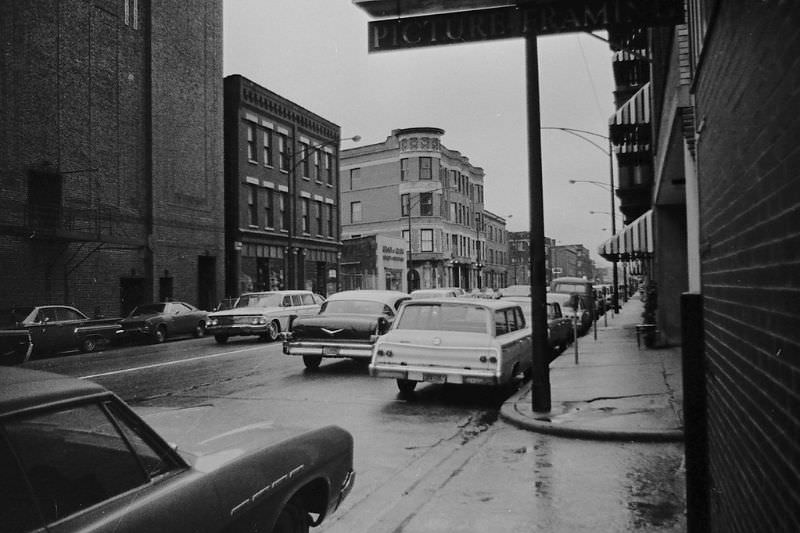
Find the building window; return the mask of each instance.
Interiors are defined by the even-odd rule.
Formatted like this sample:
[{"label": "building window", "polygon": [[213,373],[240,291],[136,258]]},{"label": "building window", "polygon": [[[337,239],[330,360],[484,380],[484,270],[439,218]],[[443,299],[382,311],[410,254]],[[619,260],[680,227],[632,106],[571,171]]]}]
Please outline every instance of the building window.
[{"label": "building window", "polygon": [[314,151],[314,176],[313,176],[316,181],[321,181],[321,174],[320,170],[321,162],[320,152],[317,148]]},{"label": "building window", "polygon": [[408,158],[401,158],[400,161],[400,181],[404,181],[408,179]]},{"label": "building window", "polygon": [[360,175],[360,168],[354,168],[350,170],[350,190],[355,190],[359,183]]},{"label": "building window", "polygon": [[409,239],[409,230],[402,230],[401,234],[404,241],[409,244],[409,250],[411,250],[411,244],[412,244]]},{"label": "building window", "polygon": [[257,186],[253,185],[249,185],[248,188],[248,200],[247,198],[248,208],[249,224],[252,226],[257,226],[258,224],[257,188]]},{"label": "building window", "polygon": [[420,216],[433,216],[433,193],[430,192],[420,193]]},{"label": "building window", "polygon": [[428,157],[419,157],[419,180],[432,180],[432,158]]},{"label": "building window", "polygon": [[360,222],[362,219],[362,205],[360,201],[354,201],[356,202],[351,202],[350,207],[350,216],[351,222]]},{"label": "building window", "polygon": [[407,194],[401,194],[401,216],[409,216],[410,210],[410,195],[406,193]]},{"label": "building window", "polygon": [[307,179],[310,175],[310,149],[308,144],[304,143],[300,143],[300,153],[302,165],[302,176]]},{"label": "building window", "polygon": [[265,215],[265,226],[270,228],[274,228],[274,191],[271,189],[266,189],[266,196],[264,209]]},{"label": "building window", "polygon": [[289,224],[289,215],[287,207],[287,192],[279,192],[279,207],[281,227],[279,228],[282,230],[288,230]]},{"label": "building window", "polygon": [[288,171],[289,167],[288,140],[287,135],[280,133],[278,135],[279,165],[279,169],[283,171]]},{"label": "building window", "polygon": [[327,221],[328,225],[328,231],[327,233],[328,237],[334,237],[334,206],[329,204],[327,209],[328,213]]},{"label": "building window", "polygon": [[452,233],[451,237],[452,243],[451,247],[451,251],[456,255],[461,255],[457,252],[459,252],[458,242],[458,235]]},{"label": "building window", "polygon": [[134,29],[139,29],[138,18],[138,0],[124,0],[124,24],[130,26]]},{"label": "building window", "polygon": [[326,152],[324,155],[324,159],[326,178],[327,184],[332,185],[333,183],[333,173],[332,154]]},{"label": "building window", "polygon": [[309,217],[309,198],[301,198],[301,212],[302,232],[307,234],[310,232]]},{"label": "building window", "polygon": [[434,252],[433,243],[433,229],[421,229],[421,252]]},{"label": "building window", "polygon": [[322,202],[316,201],[316,213],[317,231],[317,235],[322,236],[324,227],[323,224],[323,206]]},{"label": "building window", "polygon": [[248,160],[252,162],[257,162],[256,145],[256,127],[252,124],[247,124],[247,152]]},{"label": "building window", "polygon": [[265,165],[272,166],[273,164],[272,139],[272,134],[271,130],[263,130],[263,160]]}]

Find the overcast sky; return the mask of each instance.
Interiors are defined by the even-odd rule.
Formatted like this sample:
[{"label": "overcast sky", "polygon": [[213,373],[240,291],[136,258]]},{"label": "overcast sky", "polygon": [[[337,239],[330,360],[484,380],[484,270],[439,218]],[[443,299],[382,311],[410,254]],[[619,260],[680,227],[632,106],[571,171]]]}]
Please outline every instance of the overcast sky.
[{"label": "overcast sky", "polygon": [[[486,209],[506,218],[509,231],[528,230],[527,144],[524,41],[520,39],[367,54],[367,14],[347,0],[224,0],[224,75],[240,74],[341,126],[342,137],[361,135],[360,143],[342,142],[342,148],[382,142],[394,129],[421,126],[444,128],[443,145],[468,157],[471,163],[485,170]],[[570,184],[569,178],[609,182],[609,156],[587,142],[562,131],[542,131],[545,233],[560,244],[583,243],[601,267],[609,265],[597,255],[597,246],[610,236],[610,192],[602,187],[586,183]],[[608,118],[614,112],[610,49],[607,44],[587,34],[566,34],[538,38],[542,126],[573,128],[608,135]],[[605,149],[607,140],[594,138]]]}]

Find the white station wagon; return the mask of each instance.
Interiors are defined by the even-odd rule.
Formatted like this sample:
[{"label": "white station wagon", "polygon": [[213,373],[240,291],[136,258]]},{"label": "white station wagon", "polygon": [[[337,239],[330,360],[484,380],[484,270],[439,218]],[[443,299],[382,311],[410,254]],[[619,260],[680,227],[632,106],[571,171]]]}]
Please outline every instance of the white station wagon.
[{"label": "white station wagon", "polygon": [[531,350],[532,346],[531,329],[526,323],[522,309],[518,303],[498,300],[440,298],[436,299],[408,300],[402,307],[389,332],[378,338],[373,350],[370,374],[377,377],[395,378],[401,394],[412,393],[418,382],[473,384],[500,386],[510,383],[520,374],[530,372],[532,363]]},{"label": "white station wagon", "polygon": [[292,320],[299,316],[314,315],[318,313],[325,298],[308,290],[287,290],[246,293],[241,295],[232,308],[219,311],[209,314],[205,330],[214,336],[217,343],[223,344],[232,336],[243,336],[258,335],[264,340],[273,341],[277,340],[281,332],[289,330]]}]

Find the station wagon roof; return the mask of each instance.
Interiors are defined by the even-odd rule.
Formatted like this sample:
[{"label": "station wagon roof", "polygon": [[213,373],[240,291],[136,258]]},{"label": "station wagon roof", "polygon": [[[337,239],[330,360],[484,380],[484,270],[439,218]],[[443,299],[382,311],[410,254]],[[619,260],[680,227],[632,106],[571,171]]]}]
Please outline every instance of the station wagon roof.
[{"label": "station wagon roof", "polygon": [[495,310],[520,306],[518,302],[498,300],[466,298],[441,297],[441,298],[418,299],[418,300],[411,299],[404,303],[405,306],[415,306],[422,305],[441,304],[484,307],[491,310]]},{"label": "station wagon roof", "polygon": [[247,292],[242,294],[241,296],[250,295],[258,295],[279,294],[283,295],[304,294],[312,294],[312,291],[306,290],[278,290],[276,291],[261,291]]},{"label": "station wagon roof", "polygon": [[52,373],[12,367],[0,367],[0,417],[24,410],[70,400],[76,400],[99,395],[111,395],[106,389],[95,383]]},{"label": "station wagon roof", "polygon": [[391,304],[402,298],[407,298],[408,294],[399,291],[379,290],[349,290],[333,294],[327,299],[328,301],[345,300],[366,300],[379,301],[384,303]]}]

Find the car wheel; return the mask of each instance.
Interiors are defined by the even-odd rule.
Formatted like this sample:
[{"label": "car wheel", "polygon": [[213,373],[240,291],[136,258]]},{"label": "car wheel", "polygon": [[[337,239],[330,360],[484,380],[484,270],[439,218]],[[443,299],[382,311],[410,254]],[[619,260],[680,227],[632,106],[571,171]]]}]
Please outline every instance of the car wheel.
[{"label": "car wheel", "polygon": [[268,341],[273,342],[277,341],[279,336],[280,330],[280,325],[277,320],[274,320],[268,324],[266,336]]},{"label": "car wheel", "polygon": [[309,529],[309,521],[308,516],[301,505],[292,499],[282,510],[272,530],[273,533],[308,533]]},{"label": "car wheel", "polygon": [[97,340],[92,337],[88,337],[81,340],[80,350],[85,353],[90,353],[95,351],[97,347]]},{"label": "car wheel", "polygon": [[223,344],[227,343],[229,337],[226,335],[218,334],[214,336],[215,340],[218,344]]},{"label": "car wheel", "polygon": [[399,390],[401,394],[406,395],[413,393],[416,387],[417,383],[418,382],[410,380],[404,379],[397,379],[397,385]]},{"label": "car wheel", "polygon": [[195,338],[199,338],[204,336],[205,334],[205,323],[201,321],[195,327],[193,334]]},{"label": "car wheel", "polygon": [[320,356],[313,356],[303,355],[303,361],[307,369],[314,371],[318,369],[321,363],[322,357]]},{"label": "car wheel", "polygon": [[156,329],[153,335],[153,342],[157,344],[162,343],[166,340],[167,336],[167,328],[163,325],[159,325]]}]

